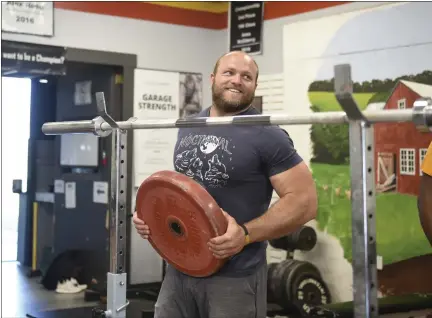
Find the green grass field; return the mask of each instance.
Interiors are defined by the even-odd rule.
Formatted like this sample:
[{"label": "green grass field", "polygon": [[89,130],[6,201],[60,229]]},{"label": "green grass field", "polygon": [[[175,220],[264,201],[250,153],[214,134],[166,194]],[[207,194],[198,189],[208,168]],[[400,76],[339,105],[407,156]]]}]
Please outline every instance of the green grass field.
[{"label": "green grass field", "polygon": [[[377,254],[382,256],[384,265],[419,255],[430,253],[430,247],[424,235],[419,222],[417,210],[416,197],[395,193],[377,194],[376,201]],[[352,256],[351,237],[351,202],[345,191],[350,191],[349,165],[332,165],[316,163],[311,163],[314,178],[317,184],[319,205],[317,219],[320,228],[325,230],[339,239],[345,252],[345,257],[350,261]]]},{"label": "green grass field", "polygon": [[[340,106],[335,97],[335,94],[331,92],[308,92],[309,99],[311,104],[319,107],[321,111],[340,111],[342,110]],[[369,100],[375,93],[354,93],[354,98],[362,110],[366,108]]]}]

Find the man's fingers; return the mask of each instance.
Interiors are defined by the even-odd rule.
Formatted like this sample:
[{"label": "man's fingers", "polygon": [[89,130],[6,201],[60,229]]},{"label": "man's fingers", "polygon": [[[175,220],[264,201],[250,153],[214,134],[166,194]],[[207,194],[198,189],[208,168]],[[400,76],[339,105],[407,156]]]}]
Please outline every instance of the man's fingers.
[{"label": "man's fingers", "polygon": [[147,227],[147,229],[137,229],[137,231],[139,234],[146,235],[150,235],[150,231]]},{"label": "man's fingers", "polygon": [[134,224],[139,225],[143,225],[146,223],[143,220],[139,219],[135,211],[133,218],[133,220]]},{"label": "man's fingers", "polygon": [[150,234],[150,230],[148,225],[146,225],[144,221],[138,218],[136,210],[133,214],[133,222],[137,231],[137,232],[142,238],[146,240],[148,239]]},{"label": "man's fingers", "polygon": [[209,246],[218,245],[222,244],[226,242],[230,241],[230,237],[227,235],[226,234],[210,239],[209,244]]},{"label": "man's fingers", "polygon": [[233,248],[233,244],[232,241],[228,240],[220,244],[215,244],[209,243],[208,245],[210,250],[213,252],[221,251]]},{"label": "man's fingers", "polygon": [[222,259],[227,258],[237,253],[237,250],[234,248],[229,248],[231,249],[226,249],[222,251],[218,251],[213,253],[213,255],[216,257],[214,258]]}]

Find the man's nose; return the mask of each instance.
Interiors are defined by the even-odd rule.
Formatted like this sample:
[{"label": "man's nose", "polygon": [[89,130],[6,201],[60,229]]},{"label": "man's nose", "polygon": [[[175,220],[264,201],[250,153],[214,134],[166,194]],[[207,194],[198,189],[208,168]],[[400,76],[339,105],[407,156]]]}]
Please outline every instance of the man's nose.
[{"label": "man's nose", "polygon": [[241,78],[240,74],[236,74],[231,77],[231,81],[233,84],[240,85],[241,83]]}]

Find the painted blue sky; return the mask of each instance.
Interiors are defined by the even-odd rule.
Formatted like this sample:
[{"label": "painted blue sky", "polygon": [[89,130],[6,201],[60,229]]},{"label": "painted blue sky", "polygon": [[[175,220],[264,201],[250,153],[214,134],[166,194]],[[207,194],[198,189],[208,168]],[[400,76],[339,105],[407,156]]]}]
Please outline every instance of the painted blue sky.
[{"label": "painted blue sky", "polygon": [[323,56],[323,64],[317,75],[318,80],[331,78],[333,74],[333,68],[335,64],[344,63],[351,63],[353,81],[362,81],[376,79],[394,78],[403,75],[419,73],[427,69],[432,71],[432,24],[430,12],[432,12],[432,2],[413,2],[387,9],[383,9],[365,13],[358,16],[349,21],[335,34]]}]

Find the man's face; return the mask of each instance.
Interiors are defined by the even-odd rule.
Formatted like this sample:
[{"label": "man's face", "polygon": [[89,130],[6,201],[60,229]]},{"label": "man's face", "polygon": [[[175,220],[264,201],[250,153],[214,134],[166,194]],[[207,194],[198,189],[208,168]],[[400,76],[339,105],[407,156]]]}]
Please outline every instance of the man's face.
[{"label": "man's face", "polygon": [[216,74],[212,74],[211,78],[212,84],[212,91],[214,106],[224,113],[227,114],[237,113],[249,107],[253,100],[256,87],[257,67],[251,58],[244,54],[238,53],[231,53],[221,59]]}]

